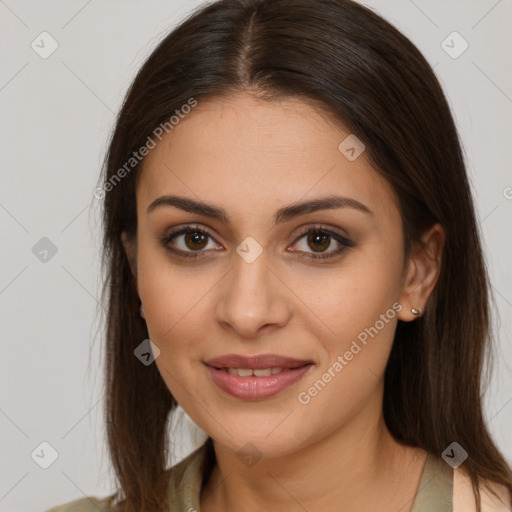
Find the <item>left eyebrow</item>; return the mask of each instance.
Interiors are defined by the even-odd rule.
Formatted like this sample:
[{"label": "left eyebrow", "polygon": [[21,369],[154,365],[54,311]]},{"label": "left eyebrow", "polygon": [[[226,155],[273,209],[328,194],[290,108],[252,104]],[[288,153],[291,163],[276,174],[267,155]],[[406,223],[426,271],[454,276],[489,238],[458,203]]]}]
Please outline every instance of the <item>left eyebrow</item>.
[{"label": "left eyebrow", "polygon": [[337,196],[328,196],[290,205],[280,209],[276,212],[274,222],[277,224],[291,219],[297,216],[314,212],[319,210],[345,208],[351,208],[369,215],[373,215],[373,212],[364,204],[352,198]]},{"label": "left eyebrow", "polygon": [[[326,209],[351,208],[369,215],[373,215],[373,212],[364,204],[352,198],[339,196],[328,196],[303,202],[291,204],[276,211],[274,218],[274,225],[288,221],[295,217],[317,211]],[[149,213],[162,206],[174,207],[189,212],[216,219],[229,224],[230,222],[229,217],[224,209],[214,205],[184,197],[172,195],[167,195],[159,197],[148,206],[147,211]]]}]

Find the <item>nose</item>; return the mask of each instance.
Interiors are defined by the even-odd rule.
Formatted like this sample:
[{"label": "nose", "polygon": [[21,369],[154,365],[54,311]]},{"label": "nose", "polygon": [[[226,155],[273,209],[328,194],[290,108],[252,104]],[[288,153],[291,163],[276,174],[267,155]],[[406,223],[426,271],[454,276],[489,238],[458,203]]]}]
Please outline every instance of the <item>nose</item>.
[{"label": "nose", "polygon": [[287,298],[287,289],[269,266],[265,251],[254,261],[250,263],[237,256],[234,262],[234,268],[219,284],[219,299],[216,311],[216,319],[222,327],[235,332],[238,337],[249,338],[255,338],[266,332],[285,326],[289,321],[291,314],[291,306]]}]

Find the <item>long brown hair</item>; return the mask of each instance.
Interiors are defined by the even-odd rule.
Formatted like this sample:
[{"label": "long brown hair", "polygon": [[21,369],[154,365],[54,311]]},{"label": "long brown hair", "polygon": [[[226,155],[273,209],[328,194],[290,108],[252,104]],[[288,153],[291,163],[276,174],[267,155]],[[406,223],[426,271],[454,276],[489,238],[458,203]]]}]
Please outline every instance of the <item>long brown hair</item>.
[{"label": "long brown hair", "polygon": [[433,71],[418,49],[390,24],[370,10],[351,0],[219,0],[196,9],[190,16],[161,41],[142,66],[127,93],[110,142],[101,179],[104,192],[104,264],[106,276],[103,293],[108,305],[106,320],[106,391],[105,410],[108,446],[118,482],[117,507],[126,512],[161,511],[165,506],[169,414],[177,404],[154,365],[143,367],[133,351],[148,335],[146,324],[139,316],[137,290],[121,240],[122,232],[136,237],[135,180],[143,165],[130,160],[157,127],[193,98],[198,101],[245,91],[267,100],[296,97],[326,108],[366,145],[366,155],[376,170],[390,182],[399,200],[407,257],[412,243],[434,222],[439,222],[447,233],[440,276],[422,317],[413,322],[399,321],[385,376],[384,415],[388,428],[397,440],[439,455],[455,440],[470,454],[463,465],[470,476],[480,510],[479,482],[485,478],[504,485],[512,492],[512,472],[489,435],[482,413],[482,374],[484,357],[492,341],[488,302],[491,297],[471,193],[457,131],[447,101]]}]

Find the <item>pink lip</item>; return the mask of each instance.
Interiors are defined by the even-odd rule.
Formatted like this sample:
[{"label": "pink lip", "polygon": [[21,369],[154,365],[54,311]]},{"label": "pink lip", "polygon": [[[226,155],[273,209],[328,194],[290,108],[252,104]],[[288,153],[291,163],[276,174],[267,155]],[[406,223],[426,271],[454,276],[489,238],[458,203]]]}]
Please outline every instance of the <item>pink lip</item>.
[{"label": "pink lip", "polygon": [[[297,360],[272,354],[246,357],[233,354],[209,360],[204,363],[217,386],[227,393],[238,398],[253,400],[262,399],[275,395],[295,383],[309,370],[314,366],[313,362],[305,360]],[[251,376],[245,377],[230,374],[222,368],[243,368],[262,369],[277,367],[284,368],[280,373],[264,377]]]}]

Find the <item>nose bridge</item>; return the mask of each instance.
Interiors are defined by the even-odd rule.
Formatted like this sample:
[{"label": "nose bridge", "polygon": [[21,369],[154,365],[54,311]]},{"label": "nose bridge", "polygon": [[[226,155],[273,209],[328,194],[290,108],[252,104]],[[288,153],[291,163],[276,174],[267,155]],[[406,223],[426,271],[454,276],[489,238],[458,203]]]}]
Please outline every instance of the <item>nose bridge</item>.
[{"label": "nose bridge", "polygon": [[[269,264],[267,254],[264,250],[255,259],[244,257],[244,253],[234,258],[234,269],[229,274],[223,285],[224,289],[217,310],[217,320],[235,330],[241,335],[248,337],[254,336],[263,327],[269,325],[282,325],[288,321],[289,307],[282,289],[277,283]],[[248,247],[241,243],[238,249],[242,251]]]}]

